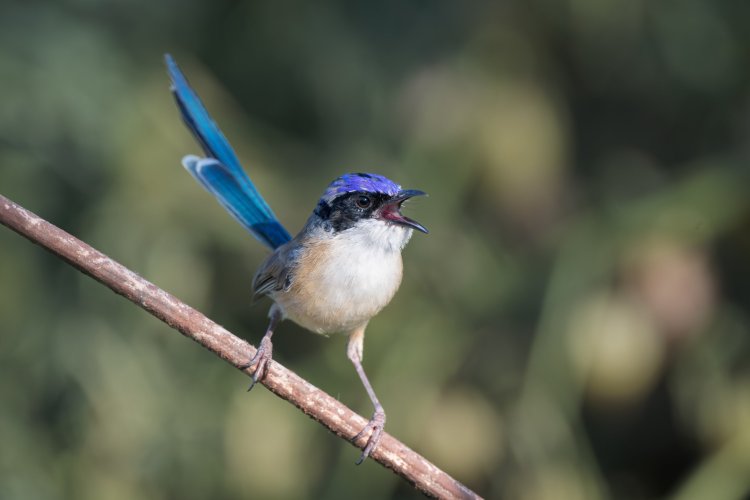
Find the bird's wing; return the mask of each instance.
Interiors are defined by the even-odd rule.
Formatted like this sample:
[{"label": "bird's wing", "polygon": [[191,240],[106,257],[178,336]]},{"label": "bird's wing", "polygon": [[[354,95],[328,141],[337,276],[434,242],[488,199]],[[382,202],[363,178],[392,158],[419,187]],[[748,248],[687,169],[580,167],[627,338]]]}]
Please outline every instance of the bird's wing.
[{"label": "bird's wing", "polygon": [[254,277],[253,282],[253,296],[255,300],[265,294],[286,290],[292,285],[297,260],[296,255],[300,246],[296,245],[296,240],[292,240],[291,242],[279,248],[268,257],[259,268]]},{"label": "bird's wing", "polygon": [[168,53],[165,57],[167,67],[172,83],[171,89],[182,115],[183,120],[202,146],[208,158],[203,159],[193,156],[186,156],[183,160],[183,165],[207,190],[215,196],[223,207],[254,236],[263,243],[272,248],[277,248],[290,240],[291,236],[281,224],[242,168],[237,157],[226,138],[212,119],[171,56]]}]

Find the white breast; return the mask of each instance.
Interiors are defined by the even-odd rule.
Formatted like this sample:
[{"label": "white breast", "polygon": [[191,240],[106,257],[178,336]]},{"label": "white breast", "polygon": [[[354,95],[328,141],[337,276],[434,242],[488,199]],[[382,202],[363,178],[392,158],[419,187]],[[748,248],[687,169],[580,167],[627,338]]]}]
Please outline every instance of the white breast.
[{"label": "white breast", "polygon": [[390,301],[400,284],[402,276],[401,250],[410,238],[412,230],[377,220],[361,221],[354,227],[336,234],[327,233],[317,237],[310,238],[294,272],[294,280],[288,291],[272,296],[286,316],[306,328],[319,333],[348,332],[366,323]]}]

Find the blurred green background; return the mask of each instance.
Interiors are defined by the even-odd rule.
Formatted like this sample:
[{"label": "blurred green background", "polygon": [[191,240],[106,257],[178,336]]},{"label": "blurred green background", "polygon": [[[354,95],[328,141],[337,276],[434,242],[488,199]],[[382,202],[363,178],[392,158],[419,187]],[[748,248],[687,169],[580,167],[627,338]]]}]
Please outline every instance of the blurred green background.
[{"label": "blurred green background", "polygon": [[[262,193],[291,232],[299,229],[329,181],[347,171],[374,171],[432,195],[410,204],[408,212],[432,230],[415,236],[405,252],[405,280],[393,303],[369,325],[364,362],[389,416],[387,430],[486,497],[521,499],[738,499],[750,496],[750,167],[750,3],[742,0],[508,0],[500,2],[106,1],[4,2],[0,6],[0,192],[79,237],[254,343],[263,335],[268,303],[250,304],[250,279],[266,253],[181,169],[180,157],[200,150],[179,120],[162,63],[163,52],[172,52],[228,136]],[[354,467],[359,452],[263,389],[245,393],[249,379],[142,311],[5,228],[0,228],[0,499],[417,498],[410,486],[370,461]],[[286,322],[274,338],[275,358],[364,415],[372,410],[339,337],[324,339]]]}]

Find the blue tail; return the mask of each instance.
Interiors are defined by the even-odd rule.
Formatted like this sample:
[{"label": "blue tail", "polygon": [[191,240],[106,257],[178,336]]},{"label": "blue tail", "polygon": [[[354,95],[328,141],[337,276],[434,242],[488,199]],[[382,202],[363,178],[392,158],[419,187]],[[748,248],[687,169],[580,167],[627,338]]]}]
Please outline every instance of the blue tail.
[{"label": "blue tail", "polygon": [[171,89],[182,115],[183,120],[202,146],[208,158],[200,158],[190,155],[183,158],[183,165],[209,192],[215,196],[223,207],[254,236],[263,243],[273,249],[289,241],[291,237],[275,216],[242,168],[229,143],[212,119],[171,56],[166,53],[165,60],[172,83]]}]

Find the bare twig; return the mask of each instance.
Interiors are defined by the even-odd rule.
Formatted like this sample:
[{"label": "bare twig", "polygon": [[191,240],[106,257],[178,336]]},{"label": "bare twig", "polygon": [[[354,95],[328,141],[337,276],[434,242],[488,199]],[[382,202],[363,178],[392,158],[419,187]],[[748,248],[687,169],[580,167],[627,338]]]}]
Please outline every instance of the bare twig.
[{"label": "bare twig", "polygon": [[[254,356],[256,348],[235,336],[186,304],[95,249],[15,203],[0,195],[0,222],[28,239],[52,252],[83,272],[139,306],[239,369]],[[350,440],[367,424],[366,420],[335,399],[276,362],[271,362],[267,374],[262,383],[276,395],[288,401],[341,438]],[[390,435],[384,433],[379,445],[370,455],[373,459],[411,483],[419,490],[427,495],[442,498],[480,498],[475,493]],[[366,439],[361,439],[357,446],[364,447]]]}]

